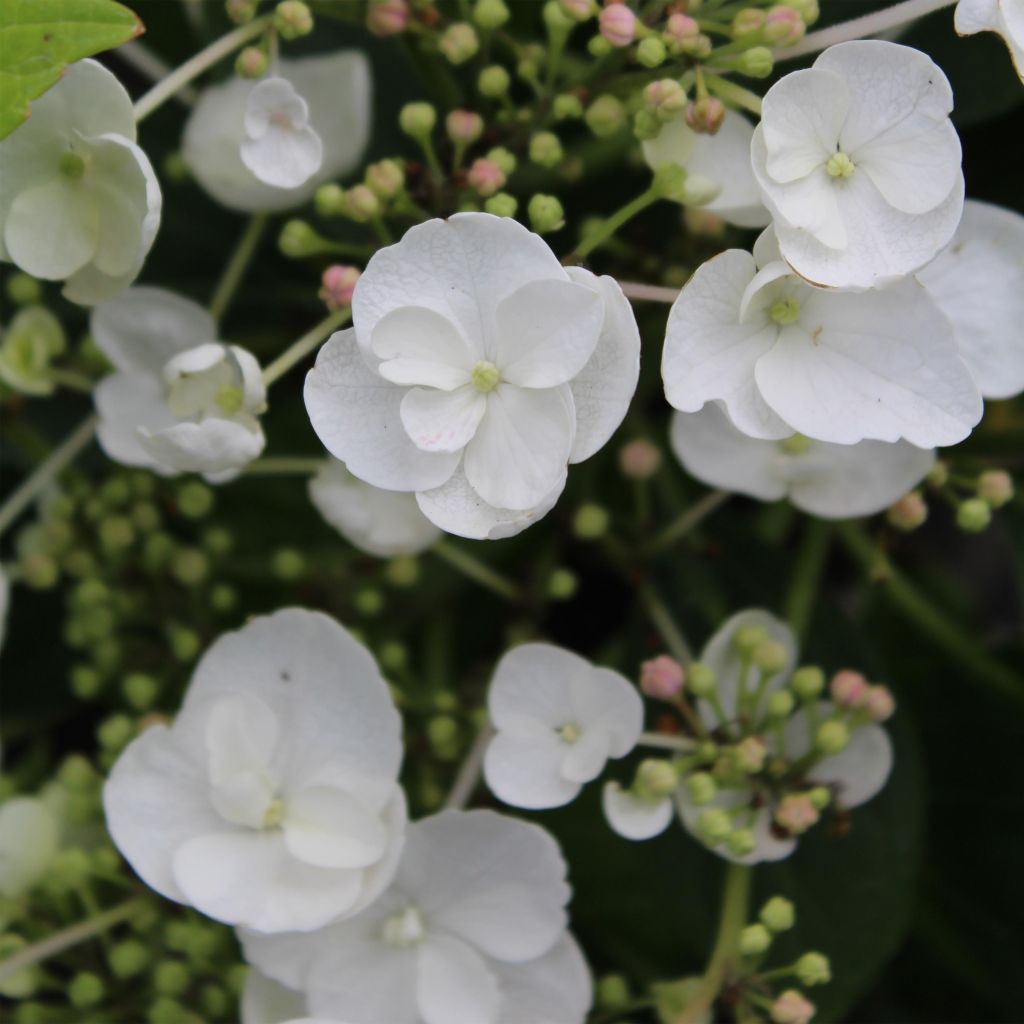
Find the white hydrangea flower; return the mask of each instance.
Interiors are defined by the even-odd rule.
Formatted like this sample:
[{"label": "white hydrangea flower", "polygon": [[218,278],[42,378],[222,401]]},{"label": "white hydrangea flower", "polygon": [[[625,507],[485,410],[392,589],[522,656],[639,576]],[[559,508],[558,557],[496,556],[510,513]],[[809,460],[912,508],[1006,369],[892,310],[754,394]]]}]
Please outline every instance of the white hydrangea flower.
[{"label": "white hydrangea flower", "polygon": [[117,761],[104,788],[104,804],[110,837],[148,886],[215,919],[264,931],[309,930],[357,913],[374,901],[392,880],[401,851],[406,818],[405,797],[396,780],[401,759],[400,722],[386,684],[368,651],[330,617],[304,609],[288,609],[257,619],[215,642],[198,664],[180,712],[172,726],[152,725],[130,744]]},{"label": "white hydrangea flower", "polygon": [[153,243],[160,221],[162,200],[157,178],[145,153],[136,145],[136,129],[131,100],[115,76],[95,60],[82,60],[70,66],[59,83],[33,103],[30,118],[0,143],[0,260],[8,260],[36,278],[65,281],[63,296],[84,306],[95,304],[127,287],[138,274]]},{"label": "white hydrangea flower", "polygon": [[750,166],[750,151],[753,127],[744,115],[730,111],[726,113],[718,132],[713,135],[694,132],[686,123],[683,112],[663,125],[658,137],[642,142],[644,158],[653,171],[663,164],[675,164],[686,168],[691,182],[699,179],[717,187],[720,191],[703,208],[740,227],[764,227],[771,219],[761,200],[760,192]]},{"label": "white hydrangea flower", "polygon": [[643,727],[643,703],[635,687],[616,671],[594,665],[570,651],[549,644],[531,643],[514,648],[500,660],[489,688],[488,708],[496,733],[486,751],[483,774],[489,787],[501,800],[514,806],[533,809],[561,806],[575,799],[584,784],[598,777],[609,758],[622,758],[635,747]]},{"label": "white hydrangea flower", "polygon": [[675,806],[672,797],[645,798],[635,794],[615,781],[608,781],[602,791],[602,809],[608,823],[615,832],[625,838],[635,841],[650,839],[662,833],[670,824],[675,816]]},{"label": "white hydrangea flower", "polygon": [[872,515],[887,508],[921,481],[935,462],[935,452],[902,441],[894,443],[864,441],[851,445],[831,444],[796,435],[780,441],[752,438],[735,427],[722,407],[712,402],[696,413],[675,413],[671,422],[670,439],[672,449],[688,473],[710,486],[726,489],[764,501],[776,501],[786,497],[801,511],[829,520]]},{"label": "white hydrangea flower", "polygon": [[246,135],[240,146],[240,155],[243,163],[262,183],[279,188],[298,188],[316,174],[323,162],[323,142],[309,123],[309,105],[288,80],[280,77],[271,77],[258,82],[247,97],[244,123]]},{"label": "white hydrangea flower", "polygon": [[60,824],[54,811],[43,800],[33,797],[13,797],[0,805],[0,896],[10,898],[19,897],[46,874],[59,847],[60,835]]},{"label": "white hydrangea flower", "polygon": [[107,456],[125,465],[140,466],[164,474],[200,472],[212,483],[231,479],[264,449],[265,439],[258,417],[266,408],[266,390],[258,362],[247,350],[215,341],[217,328],[209,314],[195,303],[161,288],[137,286],[103,303],[93,311],[90,322],[92,337],[117,371],[100,381],[93,395],[99,418],[97,437]]},{"label": "white hydrangea flower", "polygon": [[813,288],[780,260],[774,236],[770,228],[758,239],[753,256],[742,250],[730,249],[700,266],[673,305],[669,316],[661,369],[669,403],[682,412],[696,412],[711,400],[723,403],[736,427],[753,437],[780,440],[796,432],[821,441],[848,445],[867,439],[895,442],[902,438],[923,449],[962,441],[981,417],[983,405],[978,389],[956,346],[951,325],[919,282],[911,276],[887,287],[860,293]]},{"label": "white hydrangea flower", "polygon": [[484,810],[444,812],[410,825],[400,867],[391,888],[360,915],[313,933],[272,936],[240,930],[245,957],[263,973],[305,997],[309,1014],[370,1024],[582,1024],[590,1004],[591,985],[588,969],[566,926],[565,906],[570,896],[563,859],[554,840],[541,828]]},{"label": "white hydrangea flower", "polygon": [[1008,209],[974,200],[967,200],[959,227],[950,245],[916,275],[953,325],[956,343],[983,396],[994,399],[1012,398],[1024,390],[1024,216]]},{"label": "white hydrangea flower", "polygon": [[942,70],[924,54],[909,47],[878,40],[854,40],[824,50],[811,68],[787,74],[764,96],[762,119],[752,138],[752,165],[766,206],[771,211],[783,256],[803,278],[823,286],[865,288],[889,283],[924,266],[951,239],[961,216],[964,186],[959,138],[948,117],[953,105],[952,91]]},{"label": "white hydrangea flower", "polygon": [[[365,56],[354,50],[325,55],[278,62],[276,82],[284,78],[308,107],[307,123],[299,136],[289,136],[291,158],[303,169],[309,168],[314,146],[309,132],[319,138],[323,150],[317,167],[299,185],[277,185],[283,178],[279,159],[256,161],[271,177],[259,177],[243,157],[244,146],[252,159],[253,147],[247,145],[250,125],[249,106],[252,94],[267,84],[237,77],[203,90],[187,122],[182,145],[184,159],[200,186],[222,205],[245,212],[277,212],[306,203],[321,183],[341,177],[358,166],[368,143],[371,127],[371,90],[370,66]],[[268,145],[280,137],[275,133],[263,136],[263,145],[254,148],[266,156]],[[279,174],[267,168],[273,162]]]},{"label": "white hydrangea flower", "polygon": [[1024,82],[1024,0],[959,0],[954,14],[954,25],[957,32],[965,36],[984,31],[995,31],[1002,36],[1009,50],[1013,64],[1019,76]]},{"label": "white hydrangea flower", "polygon": [[411,228],[399,243],[376,252],[359,279],[353,297],[353,328],[336,334],[325,344],[306,380],[305,401],[314,428],[327,449],[361,479],[384,489],[414,492],[426,517],[448,532],[479,539],[513,535],[548,512],[565,486],[568,463],[586,460],[606,442],[622,420],[636,385],[639,369],[639,335],[631,309],[615,281],[578,268],[564,269],[544,241],[513,220],[482,213],[464,213]]},{"label": "white hydrangea flower", "polygon": [[349,473],[343,463],[330,459],[309,481],[309,494],[312,502],[326,521],[359,550],[381,558],[418,554],[433,545],[441,535],[441,531],[421,512],[413,494],[386,490],[368,484]]}]

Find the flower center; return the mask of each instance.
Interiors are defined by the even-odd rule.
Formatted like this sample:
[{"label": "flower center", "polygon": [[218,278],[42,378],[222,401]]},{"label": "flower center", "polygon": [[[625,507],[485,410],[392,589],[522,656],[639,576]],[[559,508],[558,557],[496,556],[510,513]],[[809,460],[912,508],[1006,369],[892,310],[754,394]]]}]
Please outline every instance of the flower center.
[{"label": "flower center", "polygon": [[387,918],[383,923],[381,933],[381,938],[384,943],[393,947],[406,948],[416,945],[424,938],[426,930],[424,922],[421,914],[414,906],[408,906],[403,910]]},{"label": "flower center", "polygon": [[780,326],[786,326],[792,324],[797,320],[801,308],[798,300],[792,297],[786,297],[775,302],[769,309],[769,317]]},{"label": "flower center", "polygon": [[288,113],[283,110],[275,110],[270,114],[269,119],[271,123],[279,127],[289,130],[293,129],[293,123]]},{"label": "flower center", "polygon": [[234,386],[223,386],[216,394],[214,399],[217,406],[224,412],[229,415],[235,414],[242,408],[244,397],[242,389]]},{"label": "flower center", "polygon": [[799,433],[778,442],[778,446],[784,453],[792,455],[800,455],[806,453],[810,448],[811,444],[810,439]]},{"label": "flower center", "polygon": [[563,742],[570,744],[574,744],[579,738],[582,732],[576,723],[567,723],[558,730],[559,735]]},{"label": "flower center", "polygon": [[481,393],[489,393],[497,386],[500,380],[500,372],[493,362],[484,360],[477,363],[472,370],[471,378],[474,388]]},{"label": "flower center", "polygon": [[61,155],[58,162],[58,168],[60,173],[72,180],[78,180],[84,176],[86,165],[85,159],[80,155],[72,151],[68,151]]},{"label": "flower center", "polygon": [[854,163],[845,152],[839,151],[830,158],[826,165],[826,171],[831,177],[845,179],[850,177],[853,173],[855,169]]},{"label": "flower center", "polygon": [[274,797],[268,806],[263,819],[263,829],[273,829],[279,827],[283,821],[284,813],[284,801],[279,797]]}]

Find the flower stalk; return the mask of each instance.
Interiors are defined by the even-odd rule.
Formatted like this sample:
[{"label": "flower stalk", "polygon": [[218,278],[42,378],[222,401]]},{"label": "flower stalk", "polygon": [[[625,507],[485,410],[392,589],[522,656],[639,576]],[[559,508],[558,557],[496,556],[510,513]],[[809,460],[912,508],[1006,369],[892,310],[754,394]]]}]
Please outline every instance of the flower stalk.
[{"label": "flower stalk", "polygon": [[347,307],[331,314],[295,342],[263,370],[264,382],[268,387],[299,362],[307,356],[340,327],[347,323],[351,316],[351,309]]}]

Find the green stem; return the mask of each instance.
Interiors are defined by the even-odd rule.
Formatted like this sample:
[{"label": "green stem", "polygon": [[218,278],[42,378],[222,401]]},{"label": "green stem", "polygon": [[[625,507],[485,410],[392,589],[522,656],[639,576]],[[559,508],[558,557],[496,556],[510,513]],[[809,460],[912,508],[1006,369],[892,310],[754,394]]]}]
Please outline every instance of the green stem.
[{"label": "green stem", "polygon": [[761,113],[762,103],[761,98],[754,93],[732,82],[713,74],[709,70],[705,77],[707,88],[721,99],[727,101],[740,108],[748,111],[759,117]]},{"label": "green stem", "polygon": [[671,653],[684,666],[692,662],[693,656],[688,642],[663,601],[650,583],[645,583],[638,586],[638,594],[647,611],[649,617]]},{"label": "green stem", "polygon": [[484,756],[491,739],[496,732],[488,719],[481,727],[457,774],[445,805],[446,810],[462,810],[467,806],[477,787],[482,773]]},{"label": "green stem", "polygon": [[309,475],[318,472],[325,464],[325,458],[307,457],[264,457],[256,460],[248,464],[242,472],[246,475]]},{"label": "green stem", "polygon": [[638,741],[638,745],[661,749],[684,752],[691,752],[697,747],[696,742],[690,738],[651,732],[643,732]]},{"label": "green stem", "polygon": [[830,523],[812,518],[808,523],[796,562],[785,602],[785,616],[800,641],[805,638],[816,602],[831,539]]},{"label": "green stem", "polygon": [[71,390],[85,394],[91,394],[95,385],[94,381],[85,375],[72,370],[56,367],[50,367],[47,373],[49,379],[59,386]]},{"label": "green stem", "polygon": [[434,544],[431,551],[473,581],[483,586],[504,599],[513,602],[518,602],[521,598],[519,588],[511,581],[461,547],[452,545],[449,541],[442,539]]},{"label": "green stem", "polygon": [[661,553],[693,529],[732,496],[730,491],[715,490],[710,492],[688,508],[675,520],[654,537],[644,553],[648,556]]},{"label": "green stem", "polygon": [[210,300],[209,311],[214,321],[219,323],[226,313],[249,264],[257,248],[268,223],[268,216],[264,213],[258,213],[252,217],[242,234],[227,264]]},{"label": "green stem", "polygon": [[268,387],[308,355],[340,327],[348,321],[351,315],[351,309],[347,307],[331,314],[294,343],[264,369],[263,374],[264,383]]},{"label": "green stem", "polygon": [[661,198],[661,194],[652,187],[642,193],[615,213],[604,220],[602,224],[580,242],[573,254],[561,262],[565,264],[581,261],[595,249],[606,241],[628,221]]}]

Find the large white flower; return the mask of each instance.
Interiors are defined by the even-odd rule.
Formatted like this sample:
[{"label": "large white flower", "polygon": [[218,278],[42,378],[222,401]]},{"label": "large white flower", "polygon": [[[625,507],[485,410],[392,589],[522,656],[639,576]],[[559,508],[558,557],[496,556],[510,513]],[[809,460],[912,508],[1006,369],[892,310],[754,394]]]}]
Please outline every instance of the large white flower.
[{"label": "large white flower", "polygon": [[375,900],[392,879],[400,854],[406,814],[404,795],[396,780],[401,758],[400,721],[385,683],[368,651],[327,615],[300,609],[288,609],[249,622],[242,630],[220,637],[199,662],[175,724],[150,726],[128,746],[115,765],[103,793],[108,828],[116,845],[147,884],[168,898],[189,905],[218,920],[266,931],[309,930],[358,912]]},{"label": "large white flower", "polygon": [[669,403],[683,412],[695,412],[711,401],[723,403],[736,427],[753,437],[779,440],[797,432],[821,441],[850,444],[866,439],[896,441],[902,438],[923,449],[961,442],[982,415],[982,400],[975,383],[954,342],[952,326],[923,287],[911,276],[885,288],[856,293],[810,287],[781,260],[770,228],[758,239],[753,256],[741,250],[730,249],[700,266],[673,305],[668,322],[661,370]]},{"label": "large white flower", "polygon": [[131,100],[114,75],[94,60],[82,60],[70,66],[61,81],[33,104],[30,118],[0,144],[0,259],[11,261],[36,278],[65,281],[64,296],[74,302],[91,306],[126,287],[138,275],[159,226],[162,200],[158,182],[149,160],[136,143],[136,130]]},{"label": "large white flower", "polygon": [[829,444],[798,435],[779,441],[754,439],[736,428],[721,407],[712,402],[696,413],[674,413],[669,439],[674,452],[689,473],[708,485],[734,491],[766,502],[788,498],[796,507],[815,516],[832,519],[871,515],[884,509],[913,488],[926,475],[936,459],[934,451],[922,449],[903,441],[894,443],[865,441],[852,445]]},{"label": "large white flower", "polygon": [[1008,399],[1024,391],[1024,218],[1012,210],[970,199],[965,204],[963,217],[951,244],[916,275],[937,304],[952,322],[956,343],[984,398]]},{"label": "large white flower", "polygon": [[309,106],[288,79],[273,77],[260,81],[248,95],[244,121],[246,135],[239,150],[242,161],[261,182],[279,188],[297,188],[310,179],[320,168],[323,158],[323,142],[309,123]]},{"label": "large white flower", "polygon": [[325,446],[359,478],[384,489],[415,492],[423,513],[443,530],[477,539],[516,534],[551,509],[565,485],[568,463],[587,459],[605,443],[622,420],[636,384],[639,367],[639,336],[630,306],[615,281],[578,268],[563,269],[544,241],[511,219],[466,212],[413,227],[399,243],[376,252],[354,288],[352,329],[335,334],[324,346],[306,380],[305,401],[313,426]]},{"label": "large white flower", "polygon": [[272,979],[305,995],[309,1013],[364,1024],[577,1024],[581,1024],[590,1005],[590,975],[574,941],[565,930],[569,888],[565,881],[565,865],[554,840],[539,827],[483,810],[466,812],[450,811],[419,821],[408,828],[406,847],[393,886],[361,915],[314,933],[272,936],[240,931],[246,958]]},{"label": "large white flower", "polygon": [[955,29],[961,35],[970,35],[984,31],[994,31],[1002,36],[1010,52],[1011,58],[1019,76],[1024,82],[1024,0],[959,0],[955,11],[954,20]]},{"label": "large white flower", "polygon": [[368,484],[349,473],[342,463],[331,459],[310,479],[309,492],[311,500],[325,520],[358,549],[378,557],[418,554],[433,545],[442,532],[421,512],[413,494],[386,490]]},{"label": "large white flower", "polygon": [[823,52],[811,68],[790,73],[774,85],[764,97],[762,121],[754,133],[751,152],[753,169],[774,222],[783,256],[799,274],[816,284],[864,289],[890,282],[926,264],[952,237],[961,216],[964,186],[959,138],[948,117],[953,105],[952,91],[944,74],[925,54],[911,48],[879,40],[856,40],[836,45]]},{"label": "large white flower", "polygon": [[643,703],[635,687],[618,673],[604,667],[596,667],[574,653],[549,644],[531,643],[514,648],[500,660],[489,688],[488,707],[496,732],[485,753],[484,773],[488,786],[500,799],[515,806],[534,809],[560,806],[574,799],[584,784],[599,776],[609,758],[622,758],[634,748],[643,728]]},{"label": "large white flower", "polygon": [[230,479],[261,452],[266,442],[257,416],[266,409],[266,391],[258,363],[247,350],[215,341],[217,328],[208,313],[195,303],[163,289],[139,285],[102,304],[93,311],[90,324],[94,340],[117,371],[99,382],[93,397],[99,414],[98,439],[108,456],[125,465],[146,467],[162,474],[198,471],[213,483]]},{"label": "large white flower", "polygon": [[[249,212],[285,210],[308,201],[319,184],[346,174],[358,165],[369,140],[371,125],[371,84],[369,63],[362,53],[350,51],[321,56],[279,61],[275,81],[286,80],[308,108],[308,117],[288,118],[292,125],[304,124],[302,131],[288,133],[290,166],[309,171],[314,147],[310,131],[323,143],[319,167],[300,183],[285,187],[283,176],[253,173],[251,160],[266,170],[271,161],[260,161],[259,152],[266,156],[269,144],[282,139],[276,131],[257,140],[251,138],[255,111],[250,109],[251,94],[265,88],[267,83],[235,78],[204,90],[186,124],[183,140],[183,157],[198,182],[213,198],[229,208]],[[243,145],[249,154],[249,162],[243,158]]]},{"label": "large white flower", "polygon": [[674,164],[684,167],[692,179],[701,179],[718,186],[719,190],[715,198],[702,207],[733,224],[743,227],[763,227],[769,222],[770,216],[762,203],[759,190],[750,167],[750,150],[753,127],[743,114],[727,112],[718,131],[714,135],[694,132],[686,123],[683,112],[662,126],[658,137],[642,142],[644,158],[653,171],[663,164]]}]

